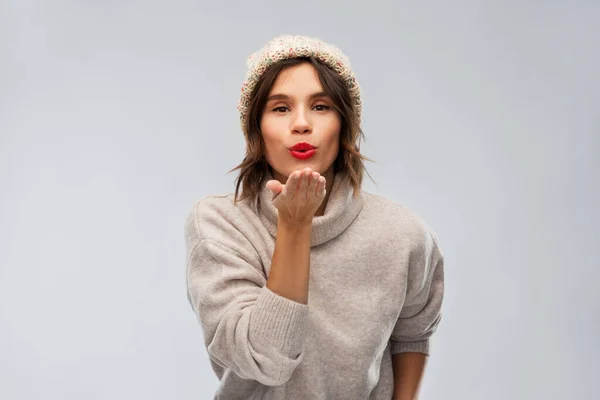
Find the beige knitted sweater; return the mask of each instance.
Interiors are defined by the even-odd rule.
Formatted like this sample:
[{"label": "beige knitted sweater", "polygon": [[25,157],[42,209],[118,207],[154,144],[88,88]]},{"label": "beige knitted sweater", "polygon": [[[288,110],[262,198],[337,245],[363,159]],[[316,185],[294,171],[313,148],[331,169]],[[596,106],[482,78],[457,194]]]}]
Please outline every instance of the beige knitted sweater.
[{"label": "beige knitted sweater", "polygon": [[403,205],[363,190],[358,198],[352,197],[352,188],[346,176],[337,173],[324,216],[314,217],[311,244],[308,304],[304,305],[278,295],[266,288],[275,242],[278,210],[269,202],[272,196],[264,183],[273,177],[269,174],[262,183],[263,190],[255,200],[233,205],[233,193],[205,196],[196,202],[187,218],[185,229],[188,298],[201,326],[209,361],[221,383],[214,399],[283,399],[290,400],[311,399],[372,399],[391,400],[393,391],[392,353],[413,351],[429,354],[429,340],[440,322],[444,285],[443,257],[435,234],[420,217]]}]

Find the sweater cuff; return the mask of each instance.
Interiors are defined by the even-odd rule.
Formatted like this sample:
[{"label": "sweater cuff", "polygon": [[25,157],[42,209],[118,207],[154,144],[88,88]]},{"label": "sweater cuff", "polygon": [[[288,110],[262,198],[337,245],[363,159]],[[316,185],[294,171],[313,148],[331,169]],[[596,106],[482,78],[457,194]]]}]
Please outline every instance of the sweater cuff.
[{"label": "sweater cuff", "polygon": [[408,352],[417,352],[429,355],[429,338],[422,340],[413,342],[409,342],[403,341],[404,342],[391,341],[391,354],[394,354]]},{"label": "sweater cuff", "polygon": [[302,352],[308,315],[308,305],[302,304],[286,298],[277,294],[272,291],[265,285],[256,301],[250,317],[250,321],[249,338],[251,343],[264,348],[276,349],[291,357],[296,357]]}]

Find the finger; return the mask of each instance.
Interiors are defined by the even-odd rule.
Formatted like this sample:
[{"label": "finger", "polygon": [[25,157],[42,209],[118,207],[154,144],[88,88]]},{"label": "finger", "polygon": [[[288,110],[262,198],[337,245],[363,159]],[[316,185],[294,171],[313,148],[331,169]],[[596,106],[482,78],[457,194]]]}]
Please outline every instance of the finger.
[{"label": "finger", "polygon": [[288,178],[286,182],[285,188],[286,192],[285,193],[289,198],[293,198],[293,197],[297,192],[298,184],[300,173],[299,171],[294,171]]},{"label": "finger", "polygon": [[273,201],[281,195],[282,192],[283,194],[283,190],[285,187],[285,185],[282,185],[281,188],[282,189],[276,192],[273,192],[273,194],[272,201]]},{"label": "finger", "polygon": [[279,181],[275,180],[271,180],[266,183],[266,187],[274,194],[278,194],[282,189],[283,186],[282,185]]},{"label": "finger", "polygon": [[325,177],[321,176],[320,178],[319,176],[316,192],[317,196],[321,197],[325,195],[326,191],[326,181]]},{"label": "finger", "polygon": [[316,195],[316,189],[318,181],[320,174],[317,172],[312,172],[312,173],[309,178],[309,182],[307,192],[308,190],[308,194]]},{"label": "finger", "polygon": [[308,198],[308,194],[307,189],[311,174],[309,171],[305,170],[302,173],[302,175],[299,188],[299,193],[300,193],[305,197],[303,198]]},{"label": "finger", "polygon": [[[306,188],[308,192],[311,189],[309,188],[312,177],[312,173],[315,172],[310,167],[306,167],[303,169],[304,175],[305,179],[306,178],[307,186]],[[309,175],[306,175],[307,174]]]}]

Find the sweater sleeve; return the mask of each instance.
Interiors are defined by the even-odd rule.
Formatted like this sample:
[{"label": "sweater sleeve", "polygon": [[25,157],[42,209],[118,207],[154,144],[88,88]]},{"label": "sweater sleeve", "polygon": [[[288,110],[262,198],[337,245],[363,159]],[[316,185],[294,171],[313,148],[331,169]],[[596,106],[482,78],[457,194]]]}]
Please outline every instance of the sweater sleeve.
[{"label": "sweater sleeve", "polygon": [[429,347],[430,337],[435,333],[442,317],[442,304],[444,292],[444,257],[438,246],[435,233],[426,234],[426,238],[414,248],[410,258],[406,298],[398,319],[391,336],[391,354],[406,352],[418,352],[429,355]]},{"label": "sweater sleeve", "polygon": [[[230,369],[242,378],[255,380],[269,386],[277,386],[285,383],[303,358],[303,342],[308,310],[308,306],[277,295],[266,287],[266,279],[261,267],[251,253],[242,253],[228,245],[204,236],[207,231],[203,227],[200,235],[198,216],[195,208],[186,220],[186,246],[188,255],[186,273],[188,299],[202,327],[205,345],[212,360],[224,368]],[[206,221],[200,221],[201,226]]]}]

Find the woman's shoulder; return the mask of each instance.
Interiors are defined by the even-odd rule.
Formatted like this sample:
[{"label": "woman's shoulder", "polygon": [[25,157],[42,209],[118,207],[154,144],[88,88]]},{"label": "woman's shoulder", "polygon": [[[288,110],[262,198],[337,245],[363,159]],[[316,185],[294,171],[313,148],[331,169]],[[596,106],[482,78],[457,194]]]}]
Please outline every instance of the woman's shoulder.
[{"label": "woman's shoulder", "polygon": [[431,238],[437,242],[437,235],[435,231],[425,220],[421,215],[412,208],[402,202],[383,195],[369,192],[365,192],[365,204],[369,213],[372,213],[371,218],[375,221],[379,221],[389,229],[391,229],[395,234],[405,238],[412,238],[419,242],[424,238]]},{"label": "woman's shoulder", "polygon": [[257,268],[261,267],[261,263],[256,244],[261,242],[252,226],[256,224],[252,217],[252,213],[247,203],[239,202],[235,206],[233,201],[234,195],[230,194],[216,194],[206,195],[194,201],[187,215],[185,222],[185,237],[187,248],[191,250],[202,242],[226,248],[231,252]]},{"label": "woman's shoulder", "polygon": [[214,194],[206,195],[194,201],[186,216],[186,224],[189,230],[193,229],[200,238],[216,240],[222,242],[227,242],[234,238],[239,238],[241,227],[247,225],[249,212],[247,211],[248,206],[244,201],[234,204],[232,192],[227,194]]},{"label": "woman's shoulder", "polygon": [[218,194],[209,194],[201,197],[194,201],[190,211],[194,213],[199,218],[209,218],[214,217],[216,213],[221,217],[231,217],[237,214],[242,214],[248,207],[248,201],[239,201],[234,205],[234,193],[220,193]]}]

